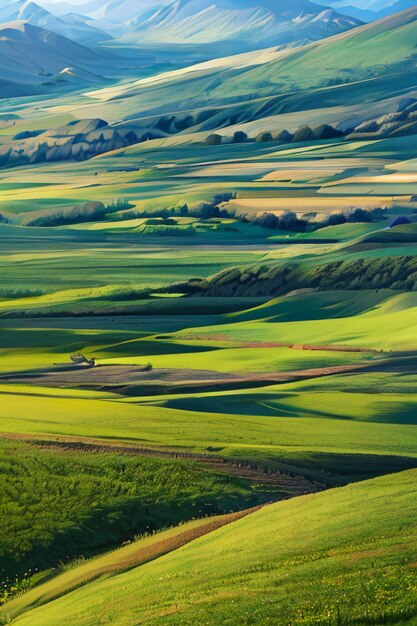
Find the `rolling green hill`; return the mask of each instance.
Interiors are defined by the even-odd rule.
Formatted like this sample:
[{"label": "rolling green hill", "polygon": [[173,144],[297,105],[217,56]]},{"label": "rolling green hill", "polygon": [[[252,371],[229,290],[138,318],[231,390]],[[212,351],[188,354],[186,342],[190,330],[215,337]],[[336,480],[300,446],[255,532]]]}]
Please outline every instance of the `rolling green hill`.
[{"label": "rolling green hill", "polygon": [[[195,540],[183,547],[138,568],[97,580],[67,594],[62,580],[62,597],[18,617],[11,622],[19,626],[44,626],[52,623],[56,626],[91,626],[99,616],[102,625],[125,626],[133,623],[154,624],[191,624],[218,625],[291,623],[297,626],[371,624],[415,624],[417,577],[415,565],[417,553],[416,536],[416,471],[410,471],[270,506]],[[21,610],[31,608],[23,596],[20,602]],[[7,616],[7,604],[2,613]]]}]

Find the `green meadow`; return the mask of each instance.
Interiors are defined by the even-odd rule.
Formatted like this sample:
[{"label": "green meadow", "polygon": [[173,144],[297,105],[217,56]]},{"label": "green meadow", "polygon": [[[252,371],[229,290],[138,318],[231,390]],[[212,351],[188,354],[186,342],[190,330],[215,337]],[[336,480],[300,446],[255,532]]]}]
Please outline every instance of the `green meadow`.
[{"label": "green meadow", "polygon": [[[388,45],[398,46],[388,83],[399,90],[411,85],[404,60],[413,58],[411,29],[404,23],[400,32],[360,37],[357,51],[341,39],[289,51],[265,66],[225,70],[221,87],[214,83],[215,67],[189,77],[184,73],[157,87],[161,106],[176,106],[171,85],[196,99],[192,115],[199,115],[201,102],[217,101],[218,132],[227,126],[252,132],[247,142],[210,145],[204,120],[187,131],[113,150],[84,161],[38,162],[0,169],[0,484],[0,623],[21,626],[171,625],[403,626],[417,623],[416,600],[417,337],[416,196],[415,136],[352,140],[341,138],[289,143],[254,141],[257,133],[282,114],[284,125],[306,123],[305,99],[317,106],[337,117],[344,106],[358,117],[366,106],[365,92],[378,101],[382,82],[378,60]],[[155,100],[154,85],[140,86],[125,82],[94,93],[72,93],[41,102],[38,97],[17,99],[10,108],[21,116],[12,132],[42,130],[83,117],[99,115],[121,125],[137,109],[145,120]],[[327,85],[335,67],[342,76],[347,49],[358,60],[354,86],[344,83]],[[268,103],[277,94],[265,120],[239,118],[240,106],[255,108]],[[291,80],[291,93],[283,93],[281,82]],[[2,141],[9,141],[11,131],[3,128]]]},{"label": "green meadow", "polygon": [[[415,502],[416,476],[414,470],[266,507],[248,517],[202,537],[163,557],[132,570],[102,578],[31,610],[30,597],[26,606],[22,597],[17,610],[30,612],[14,619],[12,623],[34,626],[52,623],[63,626],[67,624],[93,625],[99,614],[102,624],[129,625],[140,614],[144,624],[272,624],[289,622],[297,625],[364,624],[414,624],[416,584]],[[42,601],[32,596],[33,606]],[[64,578],[59,581],[64,591]]]}]

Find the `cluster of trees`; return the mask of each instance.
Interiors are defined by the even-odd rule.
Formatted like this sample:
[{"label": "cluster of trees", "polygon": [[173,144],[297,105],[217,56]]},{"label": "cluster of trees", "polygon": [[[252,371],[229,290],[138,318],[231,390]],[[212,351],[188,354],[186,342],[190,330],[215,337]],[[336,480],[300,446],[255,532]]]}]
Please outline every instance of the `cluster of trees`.
[{"label": "cluster of trees", "polygon": [[362,290],[385,289],[411,291],[417,289],[417,257],[409,256],[387,257],[375,259],[364,258],[351,261],[339,261],[317,266],[312,269],[296,263],[227,269],[208,279],[190,281],[180,288],[191,295],[218,297],[267,297],[284,294],[294,290],[309,288],[320,290]]},{"label": "cluster of trees", "polygon": [[306,273],[305,278],[309,286],[323,290],[330,289],[375,289],[412,290],[417,289],[417,258],[410,256],[403,256],[399,257],[386,257],[375,259],[358,259],[354,261],[341,261],[318,267],[311,271]]},{"label": "cluster of trees", "polygon": [[209,146],[214,146],[233,143],[245,143],[254,141],[262,143],[274,142],[283,143],[299,143],[338,138],[344,136],[343,132],[326,123],[313,128],[307,125],[301,125],[293,134],[287,130],[271,131],[261,131],[255,138],[251,138],[243,131],[237,131],[230,137],[221,135],[217,133],[212,133],[206,137],[205,144]]},{"label": "cluster of trees", "polygon": [[0,299],[19,299],[35,297],[43,295],[44,292],[42,290],[38,289],[35,290],[26,288],[6,288],[0,288]]},{"label": "cluster of trees", "polygon": [[279,216],[273,213],[265,212],[262,214],[247,214],[241,217],[241,221],[250,223],[264,228],[300,232],[307,230],[308,223],[304,220],[300,220],[294,212],[290,211],[287,211]]},{"label": "cluster of trees", "polygon": [[123,198],[110,201],[105,204],[99,201],[89,202],[82,205],[58,207],[28,213],[23,222],[24,226],[54,227],[101,220],[114,212],[120,211],[131,206],[128,200]]},{"label": "cluster of trees", "polygon": [[[227,218],[273,230],[281,230],[297,232],[313,231],[323,227],[347,223],[380,221],[386,217],[383,209],[379,208],[368,210],[357,208],[348,211],[332,214],[324,222],[312,222],[305,219],[300,219],[293,211],[286,211],[280,215],[267,211],[260,213],[243,213],[227,204],[237,196],[232,193],[217,194],[212,199],[191,203],[179,202],[173,206],[150,210],[141,210],[132,207],[127,199],[118,199],[104,204],[100,202],[90,202],[80,206],[60,207],[28,213],[22,223],[27,226],[54,227],[101,220],[110,218],[114,220],[125,220],[139,218],[149,218],[148,225],[152,225],[151,220],[163,219],[167,225],[175,225],[174,217],[191,217],[203,220],[208,220],[216,218]],[[155,221],[155,226],[161,223]]]},{"label": "cluster of trees", "polygon": [[176,217],[192,217],[200,219],[208,219],[220,217],[234,217],[234,212],[231,212],[223,206],[237,195],[233,193],[216,194],[211,200],[188,203],[181,201],[172,206],[152,209],[136,209],[123,211],[112,217],[115,219],[124,220],[139,218],[151,218],[149,219],[162,218],[165,220]]},{"label": "cluster of trees", "polygon": [[411,224],[411,220],[405,216],[398,216],[398,217],[394,219],[394,221],[390,224],[390,228],[394,228],[398,226],[406,225]]},{"label": "cluster of trees", "polygon": [[347,223],[380,221],[386,217],[383,209],[377,208],[366,210],[359,208],[354,208],[348,211],[332,214],[324,222],[313,222],[299,218],[295,212],[287,211],[280,215],[267,211],[260,213],[244,213],[227,204],[236,197],[235,193],[226,193],[216,195],[210,200],[191,203],[179,202],[173,206],[150,210],[127,210],[111,215],[112,219],[126,220],[140,217],[149,218],[149,220],[164,219],[167,226],[169,221],[176,217],[192,217],[203,220],[218,218],[227,218],[273,230],[281,230],[297,232],[304,232],[310,230],[315,230],[326,226]]},{"label": "cluster of trees", "polygon": [[287,211],[279,216],[274,213],[269,212],[265,212],[261,214],[246,214],[242,216],[234,215],[243,221],[252,223],[265,228],[301,232],[317,230],[324,227],[348,223],[364,223],[380,221],[385,218],[385,213],[383,209],[378,207],[370,210],[365,210],[360,208],[356,208],[348,211],[332,214],[328,218],[321,222],[312,222],[308,220],[299,218],[295,212]]},{"label": "cluster of trees", "polygon": [[361,208],[355,208],[345,212],[331,214],[324,225],[325,226],[330,226],[348,223],[367,223],[380,221],[386,218],[385,210],[379,207],[374,208],[369,210],[365,210]]}]

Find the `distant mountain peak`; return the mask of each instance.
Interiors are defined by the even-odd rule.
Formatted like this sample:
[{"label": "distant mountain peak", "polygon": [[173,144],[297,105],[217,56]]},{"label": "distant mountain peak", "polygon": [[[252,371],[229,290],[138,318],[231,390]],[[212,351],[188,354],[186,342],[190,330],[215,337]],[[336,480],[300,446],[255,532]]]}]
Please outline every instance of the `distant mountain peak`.
[{"label": "distant mountain peak", "polygon": [[17,0],[9,4],[4,3],[0,4],[0,23],[9,23],[15,21],[25,21],[31,25],[43,28],[84,45],[88,45],[111,39],[108,34],[80,20],[76,21],[66,16],[58,17],[31,0]]},{"label": "distant mountain peak", "polygon": [[174,0],[171,4],[157,7],[145,20],[137,20],[135,30],[127,35],[127,39],[150,43],[159,43],[170,44],[181,43],[204,44],[223,41],[233,42],[243,50],[263,47],[297,45],[306,43],[337,34],[360,25],[360,21],[343,15],[332,8],[319,6],[310,0],[242,0]]}]

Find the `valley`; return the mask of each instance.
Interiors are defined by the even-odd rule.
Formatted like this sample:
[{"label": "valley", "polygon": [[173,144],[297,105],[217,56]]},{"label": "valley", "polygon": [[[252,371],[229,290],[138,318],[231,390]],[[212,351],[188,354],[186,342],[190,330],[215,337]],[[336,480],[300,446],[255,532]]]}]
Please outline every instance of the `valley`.
[{"label": "valley", "polygon": [[417,198],[415,46],[417,7],[386,2],[352,8],[333,2],[329,9],[310,2],[153,2],[67,3],[0,3],[0,286],[0,623],[21,626],[172,625],[410,626],[416,623],[416,578],[415,501],[417,461]]}]

